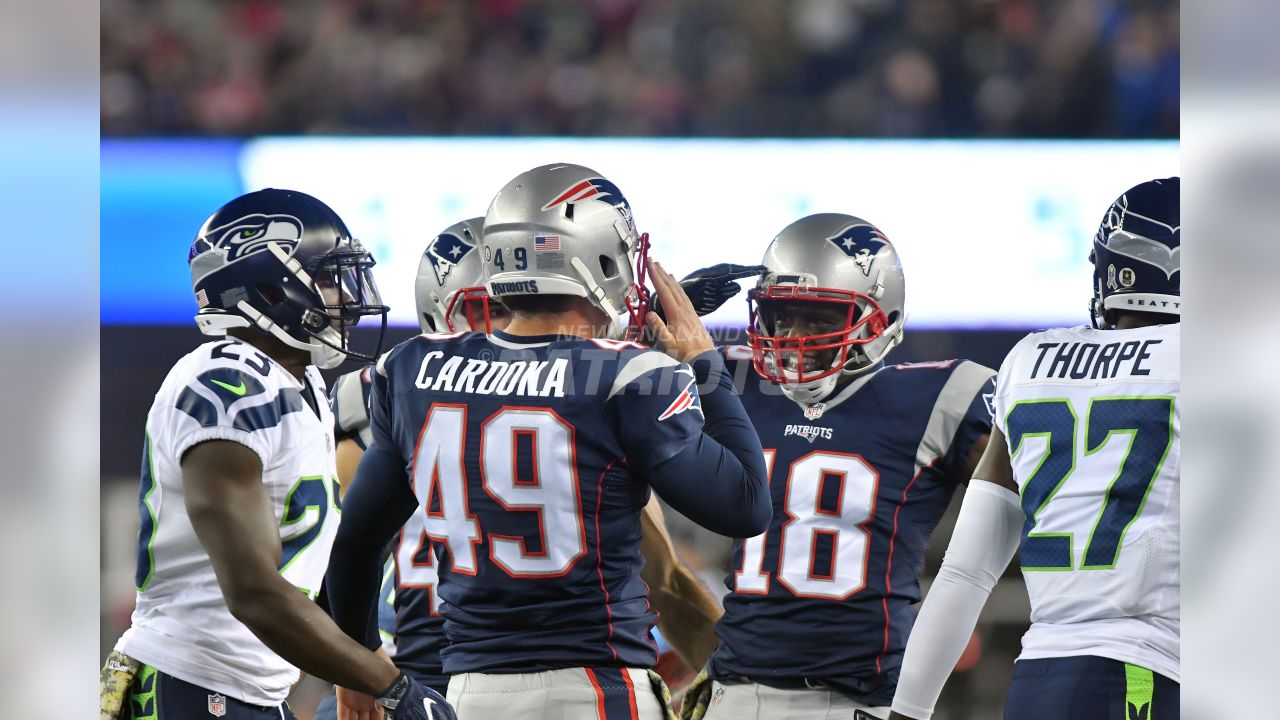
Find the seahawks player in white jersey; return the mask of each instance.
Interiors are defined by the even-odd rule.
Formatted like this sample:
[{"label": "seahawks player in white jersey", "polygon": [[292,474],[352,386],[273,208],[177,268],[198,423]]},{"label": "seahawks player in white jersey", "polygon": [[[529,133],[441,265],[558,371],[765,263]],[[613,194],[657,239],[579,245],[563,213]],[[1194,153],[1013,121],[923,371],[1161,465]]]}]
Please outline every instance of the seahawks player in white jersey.
[{"label": "seahawks player in white jersey", "polygon": [[216,337],[178,361],[160,388],[147,420],[142,470],[136,609],[111,661],[138,666],[126,717],[180,720],[209,716],[235,719],[292,718],[285,699],[301,670],[375,694],[397,718],[453,718],[444,700],[345,636],[313,600],[320,589],[338,522],[333,426],[318,368],[334,368],[353,353],[347,346],[347,329],[365,316],[386,317],[370,272],[372,258],[350,235],[341,219],[325,203],[299,192],[269,189],[242,195],[215,212],[201,228],[189,254],[200,331]]},{"label": "seahawks player in white jersey", "polygon": [[908,645],[891,718],[929,718],[942,687],[960,655],[991,589],[1017,549],[1033,610],[1004,711],[1006,720],[1173,720],[1179,717],[1180,251],[1179,178],[1148,181],[1129,190],[1110,207],[1095,238],[1091,259],[1095,267],[1093,325],[1033,333],[1016,345],[999,371],[994,403],[995,425],[991,441],[974,475],[941,571],[925,602]]}]

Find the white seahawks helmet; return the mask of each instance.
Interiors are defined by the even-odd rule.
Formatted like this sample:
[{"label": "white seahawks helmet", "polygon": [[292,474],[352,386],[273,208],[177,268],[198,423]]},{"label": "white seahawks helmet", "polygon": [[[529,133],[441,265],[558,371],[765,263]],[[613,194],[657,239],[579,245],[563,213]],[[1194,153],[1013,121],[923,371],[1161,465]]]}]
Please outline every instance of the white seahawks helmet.
[{"label": "white seahawks helmet", "polygon": [[489,295],[485,290],[479,246],[484,217],[476,217],[455,223],[436,235],[427,246],[420,261],[415,282],[415,296],[419,325],[424,333],[437,333],[479,330],[489,331]]},{"label": "white seahawks helmet", "polygon": [[636,231],[629,203],[617,186],[592,169],[577,165],[557,164],[534,168],[509,181],[494,198],[485,217],[481,245],[486,290],[496,300],[521,295],[567,295],[587,298],[606,318],[608,337],[617,338],[642,328],[650,294],[643,284],[649,237]]},{"label": "white seahawks helmet", "polygon": [[[799,403],[814,404],[828,397],[841,377],[858,374],[878,364],[903,336],[905,284],[897,252],[884,234],[869,222],[852,215],[825,213],[806,216],[783,229],[770,244],[761,263],[768,269],[748,295],[750,314],[748,337],[757,373],[780,384],[783,392]],[[778,326],[778,315],[793,303],[812,303],[844,313],[842,322],[834,322],[832,329],[814,334],[799,334]]]}]

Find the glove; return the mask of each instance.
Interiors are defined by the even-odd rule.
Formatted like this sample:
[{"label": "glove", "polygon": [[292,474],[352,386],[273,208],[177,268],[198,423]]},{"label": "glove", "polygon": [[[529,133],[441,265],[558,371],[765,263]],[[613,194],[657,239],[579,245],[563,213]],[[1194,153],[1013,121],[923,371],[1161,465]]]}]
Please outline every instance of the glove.
[{"label": "glove", "polygon": [[[761,265],[753,266],[724,263],[697,270],[680,280],[680,284],[689,298],[699,316],[705,316],[713,312],[741,291],[741,286],[735,281],[764,274],[768,268]],[[654,297],[653,310],[665,321],[665,315],[661,307],[660,298]]]},{"label": "glove", "polygon": [[402,671],[399,676],[388,689],[378,696],[377,700],[387,711],[387,716],[392,720],[457,720],[456,713],[443,696],[425,685],[417,682]]},{"label": "glove", "polygon": [[100,720],[114,720],[130,716],[129,712],[124,710],[126,696],[141,666],[139,662],[118,651],[113,650],[108,656],[100,673]]},{"label": "glove", "polygon": [[681,720],[701,720],[707,712],[712,696],[712,682],[705,666],[686,690],[682,701],[680,716]]},{"label": "glove", "polygon": [[651,668],[647,672],[653,691],[658,697],[662,707],[664,720],[677,720],[677,717],[672,708],[672,695],[670,690],[661,676]]}]

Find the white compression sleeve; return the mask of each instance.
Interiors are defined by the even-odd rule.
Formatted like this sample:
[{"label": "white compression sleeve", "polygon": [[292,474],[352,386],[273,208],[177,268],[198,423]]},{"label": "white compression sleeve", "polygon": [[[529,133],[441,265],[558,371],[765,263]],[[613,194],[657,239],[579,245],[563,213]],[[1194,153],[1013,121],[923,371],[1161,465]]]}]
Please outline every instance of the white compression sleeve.
[{"label": "white compression sleeve", "polygon": [[929,719],[940,692],[960,657],[991,591],[1019,546],[1024,517],[1018,494],[993,483],[975,478],[970,483],[942,566],[926,598],[909,638],[892,707],[894,711],[919,720]]}]

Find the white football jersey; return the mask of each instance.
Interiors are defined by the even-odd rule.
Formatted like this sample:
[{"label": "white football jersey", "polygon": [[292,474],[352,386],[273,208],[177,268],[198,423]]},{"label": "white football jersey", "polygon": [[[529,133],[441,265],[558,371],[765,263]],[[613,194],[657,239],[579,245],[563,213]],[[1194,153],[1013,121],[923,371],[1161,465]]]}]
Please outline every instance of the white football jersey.
[{"label": "white football jersey", "polygon": [[229,440],[245,445],[262,458],[262,481],[273,504],[282,544],[281,575],[312,598],[319,592],[338,524],[333,417],[325,398],[324,382],[314,365],[306,367],[306,386],[279,365],[247,343],[229,338],[204,344],[177,362],[160,388],[148,416],[142,470],[136,606],[130,627],[116,648],[175,677],[255,705],[276,706],[283,702],[300,672],[269,649],[229,612],[207,553],[195,534],[186,512],[180,461],[185,451],[204,440]]},{"label": "white football jersey", "polygon": [[999,371],[993,405],[995,420],[1008,439],[1012,465],[1026,519],[1019,553],[1031,605],[1031,627],[1024,636],[1022,658],[1100,656],[1138,665],[1179,681],[1179,642],[1180,324],[1124,330],[1096,330],[1086,326],[1033,333],[1014,347]]}]

